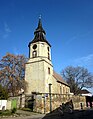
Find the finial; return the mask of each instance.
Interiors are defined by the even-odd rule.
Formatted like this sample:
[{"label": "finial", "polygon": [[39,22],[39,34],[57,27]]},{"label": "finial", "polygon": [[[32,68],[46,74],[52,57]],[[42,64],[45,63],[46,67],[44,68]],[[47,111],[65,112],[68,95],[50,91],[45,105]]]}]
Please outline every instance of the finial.
[{"label": "finial", "polygon": [[41,19],[41,15],[39,15],[39,18],[38,27],[42,27]]},{"label": "finial", "polygon": [[41,21],[41,15],[40,13],[39,18]]}]

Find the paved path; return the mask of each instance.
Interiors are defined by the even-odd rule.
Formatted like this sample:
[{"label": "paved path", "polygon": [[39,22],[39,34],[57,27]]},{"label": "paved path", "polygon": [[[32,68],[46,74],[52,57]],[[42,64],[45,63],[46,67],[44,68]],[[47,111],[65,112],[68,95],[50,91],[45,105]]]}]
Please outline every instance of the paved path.
[{"label": "paved path", "polygon": [[63,114],[65,115],[59,115],[59,114],[57,111],[56,113],[54,112],[50,113],[45,115],[46,114],[41,114],[30,112],[20,111],[18,112],[23,114],[19,117],[9,117],[5,118],[4,116],[4,118],[0,118],[1,119],[93,119],[93,110],[84,110],[78,111],[80,110],[75,110],[72,114],[66,113]]},{"label": "paved path", "polygon": [[[15,116],[4,117],[0,117],[0,119],[42,119],[45,115],[46,114],[41,114],[28,111],[17,110],[16,114],[13,115]],[[21,116],[18,116],[19,115]]]},{"label": "paved path", "polygon": [[41,119],[45,116],[42,114],[38,114],[36,115],[26,116],[14,117],[4,117],[0,118],[1,119]]}]

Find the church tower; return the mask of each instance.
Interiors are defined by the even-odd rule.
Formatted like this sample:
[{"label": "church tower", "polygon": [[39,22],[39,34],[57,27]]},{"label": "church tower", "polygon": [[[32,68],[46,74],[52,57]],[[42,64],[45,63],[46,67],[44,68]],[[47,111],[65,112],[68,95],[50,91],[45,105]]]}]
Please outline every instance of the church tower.
[{"label": "church tower", "polygon": [[32,92],[47,93],[49,92],[49,83],[51,83],[51,81],[53,73],[53,68],[51,60],[51,47],[50,43],[46,40],[45,35],[46,35],[45,31],[42,26],[41,18],[39,18],[38,26],[35,31],[34,34],[34,39],[30,42],[28,46],[29,48],[29,59],[25,66],[25,79],[28,85],[27,88],[26,94],[31,94]]}]

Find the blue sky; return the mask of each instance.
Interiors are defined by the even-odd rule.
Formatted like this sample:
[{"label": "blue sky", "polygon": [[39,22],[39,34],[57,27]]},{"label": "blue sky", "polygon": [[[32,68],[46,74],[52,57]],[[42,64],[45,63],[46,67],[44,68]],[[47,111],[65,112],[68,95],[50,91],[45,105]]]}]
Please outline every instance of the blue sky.
[{"label": "blue sky", "polygon": [[93,72],[93,0],[0,0],[0,60],[7,52],[15,54],[23,54],[28,57],[28,43],[32,40],[34,36],[34,32],[37,26],[38,22],[39,15],[41,14],[43,27],[45,29],[46,33],[46,38],[52,46],[52,61],[54,66],[54,70],[60,73],[62,69],[69,65],[76,66],[83,66],[87,68],[91,72]]}]

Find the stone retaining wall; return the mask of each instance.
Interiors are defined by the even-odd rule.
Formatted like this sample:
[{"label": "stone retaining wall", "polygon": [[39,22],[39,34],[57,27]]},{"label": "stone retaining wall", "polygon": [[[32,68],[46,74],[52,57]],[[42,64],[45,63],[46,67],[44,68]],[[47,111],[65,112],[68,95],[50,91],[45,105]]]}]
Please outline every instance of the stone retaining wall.
[{"label": "stone retaining wall", "polygon": [[[61,103],[65,103],[71,100],[72,99],[74,107],[74,109],[80,109],[83,107],[84,109],[86,106],[86,97],[85,96],[81,96],[77,95],[78,96],[70,95],[63,95],[55,94],[51,94],[51,100],[52,108],[51,106],[52,110],[54,110],[61,105],[63,104]],[[48,93],[47,96],[44,94],[36,94],[38,95],[34,95],[35,100],[34,101],[34,111],[42,113],[46,113],[50,112],[50,98]],[[81,106],[82,104],[82,107]]]},{"label": "stone retaining wall", "polygon": [[[15,100],[16,100],[17,104],[17,108],[29,107],[32,108],[33,111],[41,113],[46,113],[50,112],[50,97],[49,93],[45,94],[46,93],[40,93],[42,94],[37,93],[39,94],[27,95],[21,95],[17,97],[10,97],[7,102],[7,109],[12,109],[12,101]],[[71,100],[72,99],[74,107],[74,109],[81,109],[81,105],[82,103],[82,107],[85,108],[86,106],[86,98],[85,96],[81,96],[77,95],[77,96],[65,94],[66,95],[55,94],[51,94],[51,109],[54,110],[61,105],[63,104],[61,103],[65,103]]]}]

